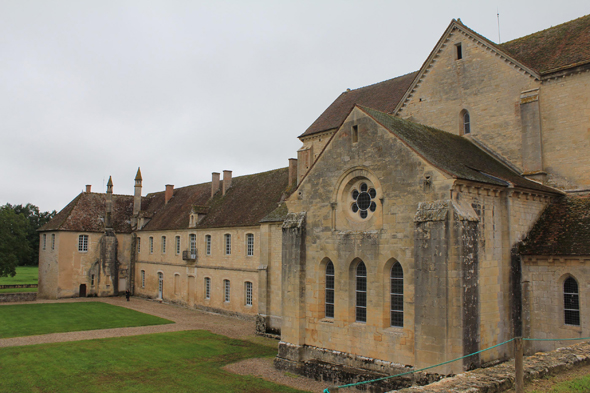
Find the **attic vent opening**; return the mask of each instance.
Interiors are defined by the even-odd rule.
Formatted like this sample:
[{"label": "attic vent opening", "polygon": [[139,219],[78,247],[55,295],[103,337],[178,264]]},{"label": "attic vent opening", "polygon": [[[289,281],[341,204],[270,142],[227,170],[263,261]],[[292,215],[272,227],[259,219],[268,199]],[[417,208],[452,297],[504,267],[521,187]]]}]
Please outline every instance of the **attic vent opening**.
[{"label": "attic vent opening", "polygon": [[353,125],[352,128],[352,143],[357,143],[358,141],[358,125]]},{"label": "attic vent opening", "polygon": [[462,49],[462,44],[460,43],[459,42],[456,46],[456,58],[457,60],[461,60],[463,58]]}]

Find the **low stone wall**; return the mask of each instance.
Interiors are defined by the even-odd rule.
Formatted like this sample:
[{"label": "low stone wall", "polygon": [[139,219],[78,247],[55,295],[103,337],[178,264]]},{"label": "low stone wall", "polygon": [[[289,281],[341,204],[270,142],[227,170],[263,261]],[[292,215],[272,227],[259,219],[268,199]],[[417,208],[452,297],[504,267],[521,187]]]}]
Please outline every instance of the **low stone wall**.
[{"label": "low stone wall", "polygon": [[[407,388],[395,391],[399,393],[435,393],[458,392],[481,393],[492,393],[501,392],[514,387],[515,372],[514,367],[514,360],[495,366],[483,369],[479,369],[454,376],[426,386]],[[544,353],[538,353],[524,358],[524,375],[525,381],[537,379],[579,366],[590,364],[590,342],[585,342]]]},{"label": "low stone wall", "polygon": [[0,285],[0,289],[5,289],[24,288],[38,288],[38,284],[11,284],[9,285]]},{"label": "low stone wall", "polygon": [[4,293],[0,294],[0,303],[12,302],[16,302],[35,301],[37,297],[37,293],[35,292],[24,292],[20,293]]}]

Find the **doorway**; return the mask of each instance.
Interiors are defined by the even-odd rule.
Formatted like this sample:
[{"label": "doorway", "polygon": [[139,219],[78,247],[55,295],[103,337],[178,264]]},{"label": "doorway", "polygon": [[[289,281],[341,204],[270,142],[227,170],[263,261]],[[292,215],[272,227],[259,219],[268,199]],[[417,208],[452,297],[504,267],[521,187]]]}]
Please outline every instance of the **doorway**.
[{"label": "doorway", "polygon": [[86,297],[86,284],[80,284],[79,291],[79,297]]}]

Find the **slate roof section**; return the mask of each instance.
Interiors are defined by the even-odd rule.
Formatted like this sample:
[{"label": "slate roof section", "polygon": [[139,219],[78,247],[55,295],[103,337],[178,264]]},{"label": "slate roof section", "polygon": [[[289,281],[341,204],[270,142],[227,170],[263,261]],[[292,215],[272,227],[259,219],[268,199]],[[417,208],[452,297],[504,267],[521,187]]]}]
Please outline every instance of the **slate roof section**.
[{"label": "slate roof section", "polygon": [[399,138],[428,162],[456,178],[507,187],[511,183],[517,186],[533,190],[560,194],[557,190],[527,179],[511,169],[478,147],[467,138],[430,127],[415,123],[366,107],[358,107]]},{"label": "slate roof section", "polygon": [[521,243],[519,248],[520,253],[524,255],[555,256],[590,256],[590,197],[577,197],[569,196],[561,198],[547,207],[541,215],[527,236]]},{"label": "slate roof section", "polygon": [[391,114],[403,96],[418,72],[414,72],[402,76],[364,87],[344,92],[331,104],[299,138],[315,134],[332,129],[338,129],[356,104],[369,107]]},{"label": "slate roof section", "polygon": [[577,19],[498,45],[501,49],[520,62],[542,74],[553,72],[583,64],[590,63],[590,14]]},{"label": "slate roof section", "polygon": [[141,231],[150,231],[184,229],[189,228],[190,214],[195,204],[201,208],[208,207],[208,212],[202,220],[197,224],[196,229],[208,228],[229,227],[256,226],[264,218],[277,208],[288,192],[288,167],[251,175],[236,177],[232,179],[232,185],[223,196],[220,190],[211,199],[211,182],[175,189],[172,197],[168,204],[164,204],[164,192],[149,194],[144,198],[145,209],[144,214],[152,218]]},{"label": "slate roof section", "polygon": [[[50,221],[39,229],[39,231],[59,231],[92,232],[104,232],[104,222],[106,211],[106,194],[102,193],[87,193],[83,192],[73,200]],[[133,213],[133,196],[113,194],[113,213],[112,218],[113,224],[113,228],[116,233],[131,233],[131,225],[130,221]]]}]

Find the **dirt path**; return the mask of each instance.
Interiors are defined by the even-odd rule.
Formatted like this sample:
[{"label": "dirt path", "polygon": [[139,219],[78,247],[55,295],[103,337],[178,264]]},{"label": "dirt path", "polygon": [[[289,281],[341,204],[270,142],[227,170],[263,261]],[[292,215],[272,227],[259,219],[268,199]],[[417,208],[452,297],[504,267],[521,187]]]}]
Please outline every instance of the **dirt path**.
[{"label": "dirt path", "polygon": [[[164,325],[120,328],[61,333],[0,339],[0,348],[6,347],[96,339],[188,330],[205,330],[232,338],[241,339],[248,339],[254,341],[266,340],[266,345],[271,341],[274,345],[274,340],[258,337],[254,338],[255,334],[254,322],[239,319],[182,307],[140,298],[133,298],[128,302],[122,297],[112,298],[80,298],[57,300],[38,300],[33,303],[61,303],[91,301],[98,301],[131,309],[170,320],[176,323]],[[228,371],[243,375],[247,374],[259,377],[269,381],[312,392],[321,392],[330,384],[325,382],[319,382],[300,376],[276,370],[272,364],[272,359],[249,359],[223,367]],[[21,303],[0,303],[0,307],[18,304],[30,304],[31,302]]]}]

